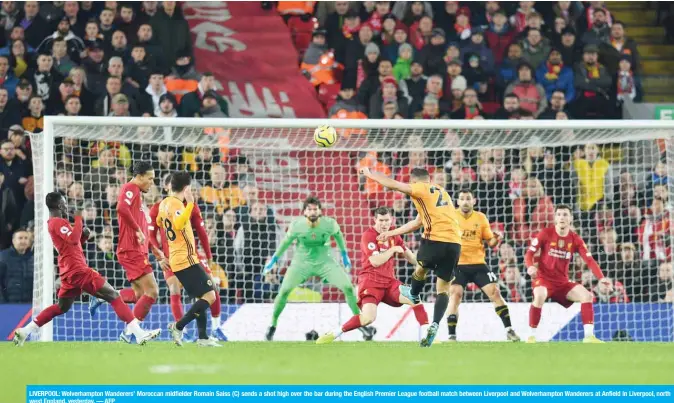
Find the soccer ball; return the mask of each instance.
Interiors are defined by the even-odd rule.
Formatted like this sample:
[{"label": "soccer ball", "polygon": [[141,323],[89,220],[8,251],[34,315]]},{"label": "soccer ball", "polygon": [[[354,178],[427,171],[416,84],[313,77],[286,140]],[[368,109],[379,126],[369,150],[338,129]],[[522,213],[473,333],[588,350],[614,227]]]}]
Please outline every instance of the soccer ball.
[{"label": "soccer ball", "polygon": [[314,133],[314,140],[317,145],[325,148],[333,146],[337,140],[337,133],[333,126],[324,125],[317,128]]}]

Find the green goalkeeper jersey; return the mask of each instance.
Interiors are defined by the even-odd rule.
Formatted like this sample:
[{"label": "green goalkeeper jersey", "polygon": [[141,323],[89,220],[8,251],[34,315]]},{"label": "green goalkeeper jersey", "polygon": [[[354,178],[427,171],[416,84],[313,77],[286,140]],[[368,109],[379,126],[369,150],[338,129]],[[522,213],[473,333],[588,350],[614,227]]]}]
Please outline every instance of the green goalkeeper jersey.
[{"label": "green goalkeeper jersey", "polygon": [[334,219],[327,217],[320,217],[314,227],[305,216],[294,220],[290,225],[286,235],[276,252],[275,256],[280,257],[297,239],[297,245],[294,258],[298,258],[307,263],[322,263],[327,258],[332,258],[331,249],[331,242],[330,238],[333,236],[341,252],[346,250],[345,242],[338,223]]}]

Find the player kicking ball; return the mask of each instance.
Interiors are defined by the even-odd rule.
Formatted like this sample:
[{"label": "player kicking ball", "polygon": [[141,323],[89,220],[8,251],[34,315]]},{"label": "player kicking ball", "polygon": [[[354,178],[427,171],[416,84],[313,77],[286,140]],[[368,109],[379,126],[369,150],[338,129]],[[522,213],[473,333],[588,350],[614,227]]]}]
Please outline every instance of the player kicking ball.
[{"label": "player kicking ball", "polygon": [[[594,335],[593,295],[580,284],[569,280],[569,267],[572,256],[577,252],[597,278],[611,291],[613,287],[610,281],[605,278],[599,266],[587,249],[586,244],[578,234],[571,230],[572,216],[571,208],[566,205],[556,205],[555,210],[555,224],[543,230],[533,239],[525,255],[525,263],[528,268],[528,274],[533,278],[533,301],[530,308],[529,320],[531,331],[527,343],[536,343],[536,330],[539,324],[543,305],[547,298],[551,298],[555,302],[567,308],[575,302],[581,302],[581,315],[584,331],[583,343],[604,343]],[[534,256],[540,250],[538,265],[534,264]]]},{"label": "player kicking ball", "polygon": [[197,255],[193,230],[190,220],[195,205],[190,185],[192,176],[187,172],[176,172],[171,177],[171,188],[168,197],[164,198],[160,204],[159,211],[155,224],[163,229],[168,242],[169,254],[169,266],[190,297],[197,299],[185,315],[180,320],[167,325],[175,345],[182,346],[183,329],[191,322],[196,319],[198,334],[197,345],[204,347],[221,347],[216,341],[208,337],[206,310],[215,302],[217,297],[213,287],[213,282],[204,269]]},{"label": "player kicking ball", "polygon": [[[352,268],[346,249],[346,245],[339,225],[334,219],[321,216],[321,203],[316,197],[309,197],[304,201],[303,208],[304,217],[295,219],[290,225],[286,235],[268,264],[264,268],[263,275],[270,275],[278,260],[293,243],[297,240],[297,246],[291,263],[284,277],[274,303],[272,322],[265,335],[267,341],[273,340],[279,317],[284,309],[291,291],[312,277],[320,277],[323,281],[338,287],[344,294],[348,305],[354,315],[360,314],[357,297],[350,279],[346,272]],[[334,238],[341,253],[344,269],[333,259],[330,238]],[[366,340],[371,340],[374,335],[374,328],[359,328]]]},{"label": "player kicking ball", "polygon": [[490,270],[486,264],[484,242],[486,241],[489,247],[495,247],[502,235],[496,231],[492,231],[488,218],[482,213],[474,210],[476,200],[470,189],[462,189],[459,193],[458,201],[459,211],[457,216],[462,233],[461,239],[462,243],[461,252],[454,278],[450,287],[450,296],[447,319],[449,338],[450,342],[456,341],[456,333],[458,318],[458,309],[462,299],[465,287],[471,283],[476,284],[494,305],[496,313],[501,320],[506,331],[506,336],[509,341],[517,342],[521,340],[512,328],[508,306],[500,294],[497,275]]},{"label": "player kicking ball", "polygon": [[402,238],[398,235],[383,242],[377,240],[378,235],[390,229],[392,224],[392,216],[389,208],[381,207],[376,209],[374,213],[375,219],[374,226],[366,230],[361,237],[362,270],[359,276],[358,293],[358,303],[361,308],[361,314],[355,315],[335,331],[329,332],[319,338],[316,344],[323,344],[330,343],[342,334],[357,328],[364,327],[374,322],[376,317],[378,304],[382,302],[393,307],[399,307],[403,305],[410,305],[420,326],[428,325],[428,317],[422,304],[415,304],[408,298],[402,295],[400,290],[406,288],[395,276],[396,256],[402,255],[410,263],[416,266],[418,262],[413,252],[406,248]]},{"label": "player kicking ball", "polygon": [[450,282],[453,276],[461,251],[461,232],[456,216],[456,211],[451,198],[443,188],[430,182],[430,175],[427,170],[419,168],[412,169],[410,173],[410,183],[403,183],[392,179],[382,174],[372,172],[367,168],[362,168],[361,174],[385,187],[405,194],[411,197],[418,214],[416,219],[396,229],[379,234],[378,240],[384,242],[394,236],[401,235],[415,231],[423,226],[424,230],[417,256],[418,266],[413,275],[411,289],[402,289],[401,293],[415,304],[420,303],[420,294],[425,284],[428,271],[434,271],[437,277],[433,322],[428,328],[426,337],[421,340],[421,347],[430,347],[436,337],[440,322],[444,316],[448,307]]},{"label": "player kicking ball", "polygon": [[82,245],[89,238],[89,231],[83,228],[82,216],[76,216],[74,229],[67,220],[68,214],[67,203],[61,194],[57,192],[51,192],[46,197],[46,205],[49,210],[48,230],[54,246],[58,253],[58,265],[61,284],[58,293],[58,302],[42,310],[33,321],[22,328],[15,330],[13,341],[15,345],[22,346],[29,336],[54,318],[69,311],[77,297],[85,292],[93,297],[100,298],[110,303],[118,317],[125,322],[127,331],[135,338],[137,343],[142,345],[160,335],[160,330],[145,331],[141,328],[139,320],[135,318],[129,307],[125,304],[117,291],[96,271],[87,266]]}]

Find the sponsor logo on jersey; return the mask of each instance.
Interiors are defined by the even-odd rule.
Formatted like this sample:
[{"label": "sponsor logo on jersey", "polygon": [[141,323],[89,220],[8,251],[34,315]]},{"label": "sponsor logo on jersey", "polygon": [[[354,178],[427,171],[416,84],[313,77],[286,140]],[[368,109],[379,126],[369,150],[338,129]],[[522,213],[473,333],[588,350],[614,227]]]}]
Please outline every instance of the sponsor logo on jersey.
[{"label": "sponsor logo on jersey", "polygon": [[560,248],[564,248],[565,244],[565,241],[563,240],[559,240],[559,242],[558,243]]}]

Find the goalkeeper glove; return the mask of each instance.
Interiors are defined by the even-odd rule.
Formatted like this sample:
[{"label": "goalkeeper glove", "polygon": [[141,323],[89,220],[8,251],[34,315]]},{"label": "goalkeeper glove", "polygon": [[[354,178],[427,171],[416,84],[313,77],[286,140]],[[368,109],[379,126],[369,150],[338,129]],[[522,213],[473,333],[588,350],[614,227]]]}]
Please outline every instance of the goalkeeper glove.
[{"label": "goalkeeper glove", "polygon": [[264,268],[263,273],[263,275],[265,275],[269,273],[273,268],[276,264],[278,260],[278,257],[274,255]]},{"label": "goalkeeper glove", "polygon": [[352,267],[351,262],[346,251],[343,251],[341,252],[343,264],[347,272],[351,270]]}]

